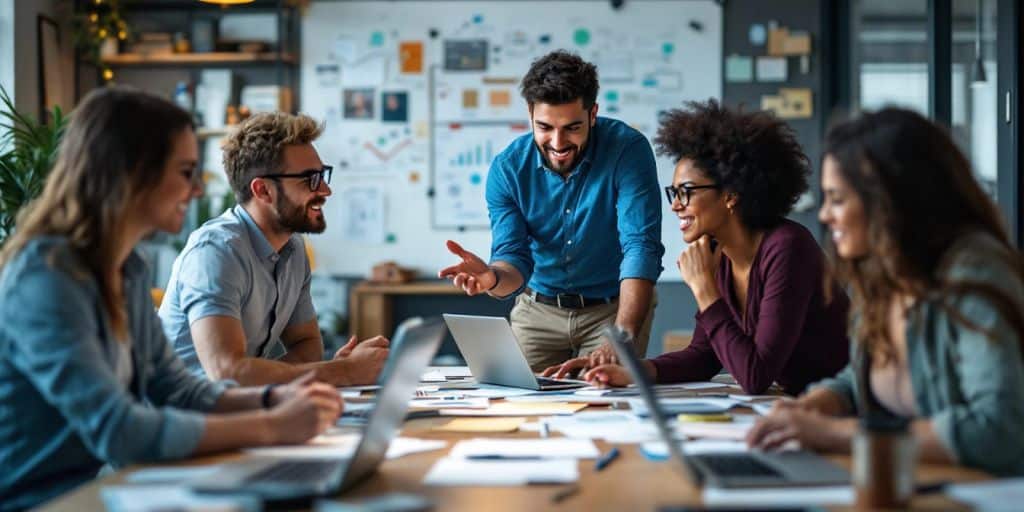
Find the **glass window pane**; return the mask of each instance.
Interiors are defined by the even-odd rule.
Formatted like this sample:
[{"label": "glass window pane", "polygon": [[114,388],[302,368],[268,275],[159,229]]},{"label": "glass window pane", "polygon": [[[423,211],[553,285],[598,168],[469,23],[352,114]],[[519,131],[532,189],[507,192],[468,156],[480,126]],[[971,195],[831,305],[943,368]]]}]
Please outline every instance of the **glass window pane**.
[{"label": "glass window pane", "polygon": [[929,108],[928,66],[929,58],[927,0],[853,0],[852,5],[853,23],[851,33],[855,108],[875,110],[887,105],[896,105],[912,109],[927,115]]},{"label": "glass window pane", "polygon": [[[954,139],[971,161],[973,170],[983,187],[995,198],[998,165],[997,138],[999,104],[996,85],[998,71],[996,53],[998,2],[994,0],[954,0],[953,5],[952,97],[953,105],[952,132]],[[983,68],[983,72],[978,71],[979,66]]]}]

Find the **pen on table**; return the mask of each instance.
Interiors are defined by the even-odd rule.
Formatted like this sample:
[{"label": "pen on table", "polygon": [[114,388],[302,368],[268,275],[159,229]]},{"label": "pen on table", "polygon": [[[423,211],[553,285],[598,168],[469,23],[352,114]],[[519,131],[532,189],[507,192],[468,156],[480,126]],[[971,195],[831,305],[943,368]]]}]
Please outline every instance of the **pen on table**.
[{"label": "pen on table", "polygon": [[618,457],[620,453],[618,447],[613,447],[612,449],[598,459],[595,465],[595,471],[601,471],[604,469],[613,461]]},{"label": "pen on table", "polygon": [[559,503],[574,495],[579,492],[580,488],[578,485],[574,484],[560,490],[551,496],[551,503]]},{"label": "pen on table", "polygon": [[546,421],[541,420],[540,425],[540,437],[544,438],[548,438],[550,433],[549,428],[549,427]]}]

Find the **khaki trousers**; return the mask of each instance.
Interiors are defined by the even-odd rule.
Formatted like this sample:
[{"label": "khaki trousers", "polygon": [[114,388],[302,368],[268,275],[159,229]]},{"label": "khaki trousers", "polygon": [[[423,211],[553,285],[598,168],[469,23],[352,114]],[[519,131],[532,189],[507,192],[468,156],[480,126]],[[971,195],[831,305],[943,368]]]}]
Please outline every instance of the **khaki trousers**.
[{"label": "khaki trousers", "polygon": [[[614,323],[618,308],[618,302],[579,309],[566,309],[536,302],[527,292],[516,297],[514,306],[510,314],[510,323],[517,340],[533,371],[538,372],[572,358],[587,355],[607,341],[601,336],[604,326]],[[637,354],[644,358],[648,345],[654,309],[657,301],[654,296],[640,332],[635,339]]]}]

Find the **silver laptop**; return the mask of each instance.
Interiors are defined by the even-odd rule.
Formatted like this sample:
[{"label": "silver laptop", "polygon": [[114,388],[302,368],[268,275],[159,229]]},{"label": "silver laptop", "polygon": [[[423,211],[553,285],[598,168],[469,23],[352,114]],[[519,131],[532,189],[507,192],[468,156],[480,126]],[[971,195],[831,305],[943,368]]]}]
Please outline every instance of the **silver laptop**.
[{"label": "silver laptop", "polygon": [[393,350],[382,386],[378,392],[376,405],[371,414],[352,458],[324,459],[306,459],[275,457],[254,457],[235,463],[229,463],[213,474],[205,474],[202,479],[188,483],[192,489],[202,492],[255,494],[265,501],[280,503],[304,503],[313,497],[337,494],[353,486],[374,472],[385,458],[390,442],[398,432],[405,417],[409,401],[414,395],[420,377],[439,347],[445,333],[444,323],[438,318],[427,320],[415,318],[404,321],[396,332]]},{"label": "silver laptop", "polygon": [[533,373],[515,338],[507,319],[498,317],[444,314],[444,319],[459,349],[477,382],[542,391],[572,389],[586,386],[587,382],[568,379],[552,379],[538,376]]},{"label": "silver laptop", "polygon": [[678,461],[687,477],[696,485],[724,488],[778,487],[797,487],[850,484],[850,473],[824,458],[808,451],[759,452],[739,453],[703,453],[699,455],[684,455],[683,448],[685,440],[676,438],[653,391],[653,387],[639,360],[632,350],[633,344],[628,334],[615,327],[607,327],[604,334],[610,339],[619,359],[631,374],[650,415],[656,426],[660,437],[667,445],[670,456]]}]

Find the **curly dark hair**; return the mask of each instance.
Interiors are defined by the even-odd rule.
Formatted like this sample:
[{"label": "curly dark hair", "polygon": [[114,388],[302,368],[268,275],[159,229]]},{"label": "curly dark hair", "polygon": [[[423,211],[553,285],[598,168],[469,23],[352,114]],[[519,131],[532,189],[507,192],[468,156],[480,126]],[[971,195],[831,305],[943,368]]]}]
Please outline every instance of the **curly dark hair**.
[{"label": "curly dark hair", "polygon": [[771,113],[763,111],[744,112],[741,108],[729,109],[712,98],[705,102],[686,102],[683,109],[672,109],[662,115],[658,133],[654,140],[659,155],[671,157],[675,162],[685,158],[692,159],[698,168],[724,190],[738,195],[737,207],[744,225],[757,230],[770,228],[778,224],[791,210],[796,201],[808,188],[810,163],[796,139],[793,129]]},{"label": "curly dark hair", "polygon": [[594,65],[585,61],[577,55],[563,50],[556,50],[534,61],[522,81],[520,87],[522,95],[531,108],[536,102],[554,105],[571,103],[578,99],[582,99],[582,106],[589,111],[596,101],[599,88],[597,70]]}]

